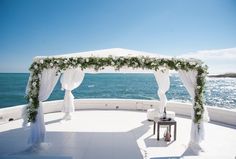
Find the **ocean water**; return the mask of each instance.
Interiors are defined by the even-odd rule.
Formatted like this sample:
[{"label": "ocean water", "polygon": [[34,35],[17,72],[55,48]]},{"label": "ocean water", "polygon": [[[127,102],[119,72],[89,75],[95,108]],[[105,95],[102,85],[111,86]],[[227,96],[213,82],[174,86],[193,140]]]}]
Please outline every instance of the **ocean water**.
[{"label": "ocean water", "polygon": [[[78,88],[73,91],[75,98],[111,98],[134,99],[159,99],[157,95],[157,91],[158,87],[153,74],[143,74],[86,74],[83,83]],[[232,78],[207,78],[207,88],[205,94],[205,104],[211,106],[222,107],[230,109],[236,109],[236,79]],[[29,74],[25,73],[0,73],[0,108],[8,107],[17,105],[26,104],[26,100],[24,99],[25,93],[25,88],[28,80]],[[170,78],[171,84],[170,89],[167,93],[168,100],[175,101],[190,102],[190,97],[182,83],[179,78],[178,74],[173,74]],[[52,100],[63,99],[64,95],[64,91],[61,90],[60,83],[59,80],[57,84],[48,100]]]}]

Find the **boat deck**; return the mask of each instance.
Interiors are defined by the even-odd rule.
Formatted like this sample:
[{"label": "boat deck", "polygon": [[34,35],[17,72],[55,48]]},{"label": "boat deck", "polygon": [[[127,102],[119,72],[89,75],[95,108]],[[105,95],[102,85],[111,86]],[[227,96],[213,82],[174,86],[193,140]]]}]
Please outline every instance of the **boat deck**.
[{"label": "boat deck", "polygon": [[156,139],[156,135],[153,135],[153,122],[147,121],[145,112],[139,111],[105,110],[82,110],[80,111],[76,111],[73,115],[73,119],[69,121],[61,121],[63,114],[61,113],[57,113],[45,114],[46,134],[45,143],[42,144],[40,149],[29,148],[27,141],[30,131],[29,127],[21,128],[22,120],[18,120],[3,124],[0,125],[0,158],[12,158],[17,159],[26,158],[59,159],[93,159],[97,158],[108,159],[135,159],[150,158],[154,159],[159,158],[163,159],[172,158],[225,158],[235,158],[236,154],[235,148],[236,146],[236,128],[220,124],[211,123],[207,123],[205,128],[206,134],[206,139],[204,143],[205,152],[196,155],[188,148],[188,144],[190,135],[191,121],[190,119],[182,117],[176,117],[177,125],[177,141],[165,142],[163,138],[163,133],[166,128],[161,128],[161,138],[158,142]]}]

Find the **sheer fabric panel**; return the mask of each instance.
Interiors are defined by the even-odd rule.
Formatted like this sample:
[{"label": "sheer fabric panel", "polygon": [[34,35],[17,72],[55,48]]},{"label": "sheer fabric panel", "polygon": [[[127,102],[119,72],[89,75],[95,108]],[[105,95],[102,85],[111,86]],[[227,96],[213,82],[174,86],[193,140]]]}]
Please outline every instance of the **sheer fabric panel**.
[{"label": "sheer fabric panel", "polygon": [[33,144],[38,144],[42,142],[44,142],[45,130],[45,126],[43,112],[42,102],[48,99],[54,88],[59,78],[59,75],[56,75],[56,69],[44,69],[42,72],[41,79],[40,79],[39,98],[39,105],[38,112],[36,118],[36,120],[33,124],[31,121],[30,127],[31,131],[29,141],[29,143]]},{"label": "sheer fabric panel", "polygon": [[159,112],[161,115],[164,111],[164,109],[167,103],[167,98],[165,93],[169,90],[170,84],[169,74],[169,70],[158,70],[154,72],[154,75],[159,88],[158,87],[158,92],[157,92],[160,99],[160,105]]},{"label": "sheer fabric panel", "polygon": [[[192,124],[190,138],[190,145],[193,150],[197,151],[202,149],[200,145],[200,142],[204,140],[205,135],[204,126],[204,121],[209,121],[209,118],[207,109],[203,104],[204,110],[203,119],[204,120],[199,123],[194,123],[192,119],[192,122]],[[195,93],[195,90],[197,86],[197,82],[196,80],[197,76],[197,72],[195,71],[186,71],[180,70],[179,73],[181,81],[182,79],[183,84],[187,90],[191,97],[194,104]],[[192,108],[191,116],[192,114],[192,118],[193,120],[194,118],[194,112]]]},{"label": "sheer fabric panel", "polygon": [[84,72],[79,68],[75,68],[77,69],[69,69],[64,72],[62,76],[60,81],[61,81],[62,88],[65,89],[64,103],[63,104],[62,112],[65,112],[65,117],[69,116],[71,112],[74,112],[74,97],[72,93],[72,90],[78,87],[79,87],[82,82],[84,78]]}]

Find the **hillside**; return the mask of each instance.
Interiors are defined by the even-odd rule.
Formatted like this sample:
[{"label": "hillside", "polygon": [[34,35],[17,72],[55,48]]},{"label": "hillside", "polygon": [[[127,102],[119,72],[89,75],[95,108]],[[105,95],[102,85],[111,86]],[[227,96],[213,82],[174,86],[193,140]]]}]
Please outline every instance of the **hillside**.
[{"label": "hillside", "polygon": [[208,75],[208,77],[217,77],[222,78],[220,77],[224,78],[228,77],[229,78],[236,78],[236,73],[227,73],[223,74],[213,75]]}]

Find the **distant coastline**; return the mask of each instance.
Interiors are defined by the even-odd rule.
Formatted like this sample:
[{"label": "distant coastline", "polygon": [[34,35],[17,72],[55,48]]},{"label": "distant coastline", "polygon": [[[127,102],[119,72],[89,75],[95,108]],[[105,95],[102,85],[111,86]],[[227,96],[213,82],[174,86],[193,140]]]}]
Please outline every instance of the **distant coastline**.
[{"label": "distant coastline", "polygon": [[236,78],[236,73],[227,73],[223,74],[213,75],[208,75],[208,77],[212,77],[215,78],[213,77],[224,78]]}]

